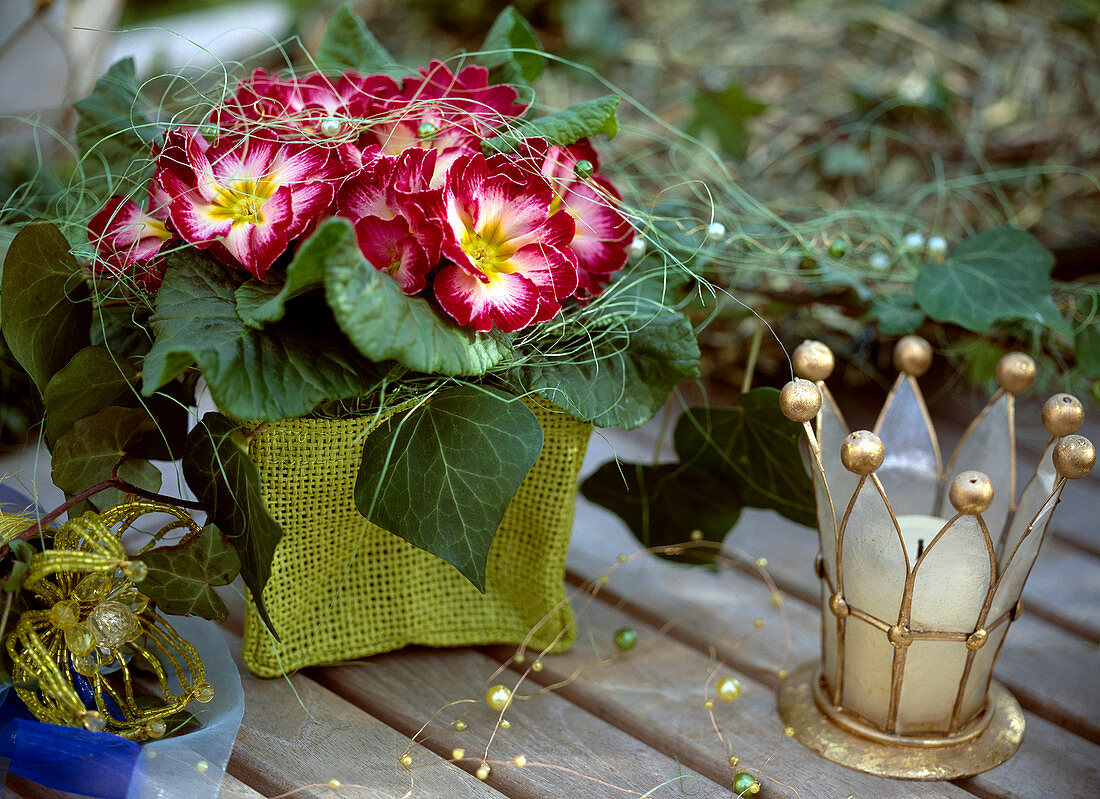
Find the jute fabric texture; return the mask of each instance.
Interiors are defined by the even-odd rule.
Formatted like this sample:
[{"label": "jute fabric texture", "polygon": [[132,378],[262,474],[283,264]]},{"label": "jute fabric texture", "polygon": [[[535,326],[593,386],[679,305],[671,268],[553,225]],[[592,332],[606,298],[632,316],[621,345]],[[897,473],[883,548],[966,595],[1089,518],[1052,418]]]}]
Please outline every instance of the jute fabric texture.
[{"label": "jute fabric texture", "polygon": [[528,403],[545,430],[543,450],[513,499],[496,534],[488,557],[486,593],[482,594],[449,564],[365,520],[354,506],[353,489],[371,417],[343,420],[296,419],[264,425],[252,438],[249,451],[263,479],[265,502],[285,533],[275,552],[271,576],[264,592],[265,604],[282,641],[275,642],[250,606],[247,613],[242,651],[243,662],[256,676],[275,677],[307,666],[350,660],[415,644],[438,646],[521,643],[534,630],[528,646],[539,652],[563,633],[554,651],[568,650],[575,637],[572,609],[565,600],[564,569],[574,512],[577,478],[592,427],[558,411]]}]

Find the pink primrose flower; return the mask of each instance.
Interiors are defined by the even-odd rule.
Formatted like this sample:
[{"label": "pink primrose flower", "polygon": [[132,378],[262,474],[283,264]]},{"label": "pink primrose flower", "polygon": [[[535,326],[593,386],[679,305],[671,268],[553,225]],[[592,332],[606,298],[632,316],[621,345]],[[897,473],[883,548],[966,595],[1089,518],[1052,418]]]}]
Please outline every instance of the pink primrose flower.
[{"label": "pink primrose flower", "polygon": [[207,122],[223,130],[268,130],[287,140],[306,140],[322,146],[332,141],[332,146],[347,151],[351,161],[357,160],[361,149],[375,140],[369,129],[372,120],[383,112],[383,103],[399,94],[399,85],[387,75],[362,76],[352,70],[333,78],[316,72],[302,78],[281,78],[258,68],[249,78],[239,84],[234,94],[210,114]]},{"label": "pink primrose flower", "polygon": [[[527,140],[533,156],[541,160],[541,173],[553,186],[555,194],[551,212],[563,207],[576,221],[576,233],[569,246],[577,256],[580,278],[576,296],[583,301],[599,295],[614,273],[623,267],[627,260],[627,248],[633,236],[633,227],[619,210],[621,196],[608,179],[595,173],[599,166],[597,153],[588,140],[584,139],[568,147],[548,146],[542,139]],[[591,169],[584,165],[578,170],[577,164],[586,160]]]},{"label": "pink primrose flower", "polygon": [[407,295],[417,294],[426,287],[428,272],[439,262],[442,237],[442,191],[429,187],[437,156],[436,151],[414,148],[395,156],[382,155],[375,147],[363,153],[363,169],[343,185],[336,199],[336,213],[349,219],[354,223],[360,248],[372,265],[394,277]]},{"label": "pink primrose flower", "polygon": [[342,177],[339,158],[331,150],[300,142],[279,142],[260,132],[238,133],[224,136],[209,143],[194,129],[178,128],[167,132],[163,148],[156,155],[157,179],[169,198],[169,219],[182,238],[199,249],[208,248],[228,265],[243,268],[262,281],[273,262],[285,252],[291,241],[306,233],[312,224],[331,209],[337,183]]},{"label": "pink primrose flower", "polygon": [[88,224],[88,239],[96,247],[96,256],[92,264],[93,274],[131,280],[140,288],[150,293],[156,293],[163,276],[164,266],[160,251],[174,237],[167,225],[168,217],[167,198],[155,182],[150,185],[146,211],[133,201],[119,196],[113,196]]},{"label": "pink primrose flower", "polygon": [[485,156],[480,154],[459,157],[450,169],[443,192],[444,217],[442,253],[451,263],[444,266],[434,280],[434,293],[442,308],[460,324],[482,332],[495,326],[505,332],[512,332],[555,316],[561,309],[561,300],[575,293],[578,285],[577,257],[568,246],[574,235],[575,223],[568,213],[549,210],[555,195],[549,183],[522,161],[503,155]]},{"label": "pink primrose flower", "polygon": [[[511,120],[523,114],[528,106],[517,102],[518,94],[511,85],[488,85],[488,70],[480,66],[466,66],[456,75],[441,61],[432,61],[428,67],[421,67],[418,76],[404,78],[399,90],[380,105],[384,115],[371,129],[384,153],[393,155],[410,148],[429,148],[438,152],[432,184],[438,188],[442,185],[448,170],[458,157],[480,152],[480,140],[493,136]],[[386,93],[379,90],[378,97]]]}]

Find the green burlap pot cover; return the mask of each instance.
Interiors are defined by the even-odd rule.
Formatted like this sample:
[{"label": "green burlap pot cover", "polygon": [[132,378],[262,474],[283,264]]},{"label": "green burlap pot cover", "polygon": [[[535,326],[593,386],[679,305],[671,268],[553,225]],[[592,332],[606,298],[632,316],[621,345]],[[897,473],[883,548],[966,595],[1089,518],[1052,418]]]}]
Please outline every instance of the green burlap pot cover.
[{"label": "green burlap pot cover", "polygon": [[510,504],[495,537],[488,558],[486,592],[482,594],[449,564],[365,520],[354,506],[353,488],[371,418],[340,420],[298,419],[264,425],[251,439],[250,453],[261,475],[268,509],[284,530],[263,599],[281,640],[276,643],[250,606],[247,612],[242,652],[244,664],[258,676],[273,677],[308,666],[355,659],[411,645],[454,646],[524,642],[537,652],[554,643],[554,651],[566,651],[576,638],[572,610],[565,598],[564,569],[574,512],[577,478],[592,427],[558,411],[530,403],[544,430],[543,450]]}]

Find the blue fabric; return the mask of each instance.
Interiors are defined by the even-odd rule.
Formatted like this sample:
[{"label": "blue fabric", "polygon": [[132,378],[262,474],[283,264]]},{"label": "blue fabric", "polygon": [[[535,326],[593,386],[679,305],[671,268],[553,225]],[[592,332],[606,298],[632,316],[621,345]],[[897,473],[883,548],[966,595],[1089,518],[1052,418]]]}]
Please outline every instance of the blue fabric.
[{"label": "blue fabric", "polygon": [[126,799],[132,781],[142,782],[144,778],[144,760],[140,756],[141,748],[137,743],[112,734],[40,722],[33,719],[14,693],[9,691],[0,708],[0,756],[10,758],[10,771],[46,787],[101,799]]},{"label": "blue fabric", "polygon": [[0,512],[15,514],[24,514],[34,518],[44,515],[44,511],[32,500],[20,492],[0,482]]}]

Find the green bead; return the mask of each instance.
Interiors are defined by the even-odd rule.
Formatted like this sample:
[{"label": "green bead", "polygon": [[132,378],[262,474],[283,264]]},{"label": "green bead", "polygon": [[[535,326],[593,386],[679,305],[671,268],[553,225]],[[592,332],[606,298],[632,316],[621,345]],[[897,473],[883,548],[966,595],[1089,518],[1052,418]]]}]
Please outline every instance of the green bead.
[{"label": "green bead", "polygon": [[829,243],[828,251],[830,256],[836,259],[843,257],[846,253],[848,248],[846,243],[843,240],[837,239]]},{"label": "green bead", "polygon": [[614,639],[615,646],[621,651],[625,652],[631,650],[637,644],[637,633],[633,628],[625,627],[615,632]]},{"label": "green bead", "polygon": [[574,172],[577,177],[583,180],[591,177],[594,171],[594,166],[592,162],[587,160],[580,160],[575,163]]},{"label": "green bead", "polygon": [[437,126],[429,122],[424,122],[418,126],[417,131],[418,137],[423,140],[431,140],[437,135],[438,131]]},{"label": "green bead", "polygon": [[760,792],[760,786],[755,777],[751,773],[745,772],[740,772],[735,775],[732,786],[733,791],[735,796],[742,797],[748,797],[753,796]]}]

